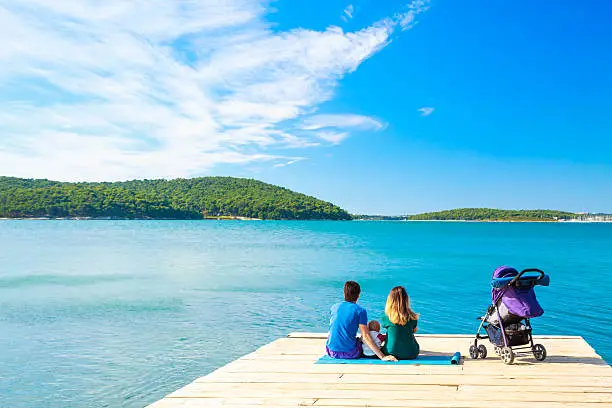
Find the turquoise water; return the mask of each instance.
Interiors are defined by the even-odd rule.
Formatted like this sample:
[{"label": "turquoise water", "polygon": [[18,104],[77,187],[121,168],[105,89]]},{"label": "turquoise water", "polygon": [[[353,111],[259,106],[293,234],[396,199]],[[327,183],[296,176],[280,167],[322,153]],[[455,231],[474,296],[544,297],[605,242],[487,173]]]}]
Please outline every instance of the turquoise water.
[{"label": "turquoise water", "polygon": [[471,333],[478,327],[475,317],[484,312],[489,302],[489,278],[495,266],[540,267],[552,275],[551,287],[537,290],[545,315],[533,321],[536,333],[583,335],[607,361],[612,361],[612,343],[609,339],[612,320],[612,224],[435,223],[431,222],[322,222],[109,221],[0,221],[0,407],[143,407],[192,380],[291,331],[326,331],[328,306],[340,299],[345,279],[359,280],[364,293],[360,302],[376,317],[381,314],[387,293],[394,285],[405,284],[421,317],[421,333]]}]

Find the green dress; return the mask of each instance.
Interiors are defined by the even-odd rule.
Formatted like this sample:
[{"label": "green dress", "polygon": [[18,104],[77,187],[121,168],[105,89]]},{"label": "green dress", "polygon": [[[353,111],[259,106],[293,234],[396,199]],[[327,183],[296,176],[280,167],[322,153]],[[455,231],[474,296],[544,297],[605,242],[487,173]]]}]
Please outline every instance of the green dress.
[{"label": "green dress", "polygon": [[414,330],[417,326],[418,320],[410,320],[404,326],[393,324],[385,314],[382,319],[382,328],[387,330],[387,339],[385,344],[382,349],[383,353],[392,355],[401,360],[407,360],[414,359],[418,356],[420,349],[419,345],[416,340],[414,334]]}]

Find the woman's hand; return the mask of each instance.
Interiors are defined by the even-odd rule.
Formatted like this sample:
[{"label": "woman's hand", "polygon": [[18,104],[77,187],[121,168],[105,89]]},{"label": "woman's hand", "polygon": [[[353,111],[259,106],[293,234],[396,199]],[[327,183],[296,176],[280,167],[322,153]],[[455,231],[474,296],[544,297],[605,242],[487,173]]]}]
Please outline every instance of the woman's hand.
[{"label": "woman's hand", "polygon": [[397,358],[392,355],[386,355],[380,360],[385,361],[389,361],[396,362],[398,361]]},{"label": "woman's hand", "polygon": [[416,333],[418,330],[418,326],[415,327],[413,332]]}]

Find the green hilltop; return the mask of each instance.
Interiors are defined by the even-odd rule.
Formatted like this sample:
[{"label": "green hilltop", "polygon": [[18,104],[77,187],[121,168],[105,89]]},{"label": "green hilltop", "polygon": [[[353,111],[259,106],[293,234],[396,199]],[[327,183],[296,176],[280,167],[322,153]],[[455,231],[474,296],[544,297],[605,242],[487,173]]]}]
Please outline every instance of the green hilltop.
[{"label": "green hilltop", "polygon": [[145,219],[198,219],[224,217],[238,217],[266,219],[317,220],[351,220],[351,215],[339,207],[327,202],[277,186],[250,179],[227,177],[209,177],[167,180],[138,180],[122,182],[91,182],[73,183],[36,179],[25,179],[10,177],[0,177],[0,218],[24,218],[47,217],[55,218],[74,217]]},{"label": "green hilltop", "polygon": [[487,221],[554,221],[575,219],[580,217],[580,214],[569,212],[553,210],[508,210],[484,208],[463,208],[425,213],[413,215],[394,216],[372,215],[354,215],[354,219],[375,221],[378,220],[390,221],[405,220],[438,220]]}]

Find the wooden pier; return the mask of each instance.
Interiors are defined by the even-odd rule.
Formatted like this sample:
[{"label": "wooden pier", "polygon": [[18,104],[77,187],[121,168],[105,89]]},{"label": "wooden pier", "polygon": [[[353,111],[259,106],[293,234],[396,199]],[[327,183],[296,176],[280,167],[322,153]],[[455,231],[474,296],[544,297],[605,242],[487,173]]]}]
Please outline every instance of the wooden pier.
[{"label": "wooden pier", "polygon": [[[153,404],[148,408],[251,407],[297,407],[310,406],[322,408],[357,407],[453,407],[457,408],[488,407],[513,408],[521,407],[538,408],[572,407],[605,408],[612,407],[612,367],[604,362],[583,338],[575,336],[535,336],[536,341],[545,345],[549,357],[543,362],[537,362],[532,355],[518,356],[513,365],[505,365],[495,355],[491,346],[486,343],[490,355],[484,360],[472,360],[467,357],[458,365],[379,365],[313,364],[324,352],[325,334],[295,333],[277,340],[199,379]],[[466,355],[472,336],[456,335],[418,335],[418,340],[425,355],[451,354],[457,350]]]}]

